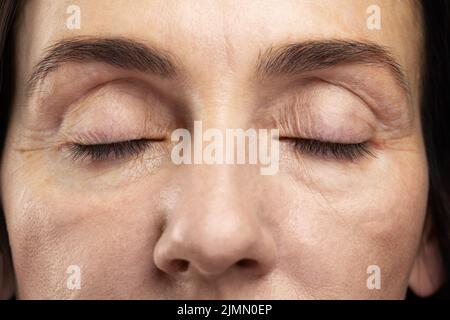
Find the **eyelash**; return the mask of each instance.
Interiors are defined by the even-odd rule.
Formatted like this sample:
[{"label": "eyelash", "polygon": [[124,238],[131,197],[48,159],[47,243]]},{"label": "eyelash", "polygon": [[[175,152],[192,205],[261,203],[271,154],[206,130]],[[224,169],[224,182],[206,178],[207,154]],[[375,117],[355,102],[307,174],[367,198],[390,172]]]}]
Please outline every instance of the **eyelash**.
[{"label": "eyelash", "polygon": [[75,143],[69,146],[70,153],[73,160],[85,160],[98,161],[107,160],[122,159],[133,156],[136,156],[140,154],[155,141],[153,141],[146,139],[140,139],[136,140],[131,140],[102,144],[93,144],[87,145]]},{"label": "eyelash", "polygon": [[[122,159],[141,154],[153,141],[145,139],[140,139],[136,140],[130,140],[105,144],[95,144],[87,145],[75,143],[70,146],[69,149],[73,160],[84,160],[99,161],[113,159]],[[297,151],[302,153],[320,157],[327,159],[355,161],[368,156],[375,157],[373,153],[366,142],[350,144],[326,142],[312,139],[295,139],[287,138],[294,146]]]},{"label": "eyelash", "polygon": [[316,156],[327,159],[336,160],[341,160],[354,162],[362,158],[366,158],[367,156],[376,157],[376,155],[370,150],[367,142],[350,144],[326,142],[312,139],[289,139],[293,144],[296,150],[301,153]]}]

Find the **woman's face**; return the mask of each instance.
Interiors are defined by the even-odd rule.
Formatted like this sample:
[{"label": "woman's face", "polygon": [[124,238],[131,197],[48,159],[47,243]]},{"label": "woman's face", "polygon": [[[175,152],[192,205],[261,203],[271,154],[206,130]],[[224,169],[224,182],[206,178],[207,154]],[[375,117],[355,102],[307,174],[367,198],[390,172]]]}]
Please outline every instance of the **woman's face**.
[{"label": "woman's face", "polygon": [[[372,28],[378,14],[371,1],[330,0],[316,1],[79,1],[80,21],[69,1],[30,1],[26,5],[17,24],[16,91],[2,162],[1,196],[9,234],[19,298],[400,298],[404,296],[420,243],[426,212],[428,173],[419,113],[422,45],[420,10],[413,1],[377,0],[381,22],[380,28]],[[278,170],[266,176],[252,163],[175,164],[172,152],[177,143],[170,138],[176,128],[186,128],[194,137],[194,120],[201,121],[203,132],[211,128],[222,134],[228,129],[280,129]],[[79,287],[69,285],[79,275]],[[224,148],[226,155],[236,149]]]}]

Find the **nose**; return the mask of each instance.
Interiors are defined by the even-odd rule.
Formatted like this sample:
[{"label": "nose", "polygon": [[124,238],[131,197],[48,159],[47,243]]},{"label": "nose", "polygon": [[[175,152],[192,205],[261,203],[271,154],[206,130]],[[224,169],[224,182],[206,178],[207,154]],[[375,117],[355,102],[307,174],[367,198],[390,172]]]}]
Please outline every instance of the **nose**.
[{"label": "nose", "polygon": [[216,169],[199,169],[192,179],[182,189],[178,203],[172,212],[168,212],[168,220],[165,228],[155,247],[154,254],[154,263],[161,270],[168,274],[175,275],[188,272],[208,279],[220,277],[227,273],[236,272],[243,275],[259,276],[268,273],[272,268],[275,262],[276,249],[274,241],[269,231],[263,223],[261,215],[256,209],[262,207],[245,195],[240,181],[241,190],[237,190],[236,185],[229,177],[219,177]]}]

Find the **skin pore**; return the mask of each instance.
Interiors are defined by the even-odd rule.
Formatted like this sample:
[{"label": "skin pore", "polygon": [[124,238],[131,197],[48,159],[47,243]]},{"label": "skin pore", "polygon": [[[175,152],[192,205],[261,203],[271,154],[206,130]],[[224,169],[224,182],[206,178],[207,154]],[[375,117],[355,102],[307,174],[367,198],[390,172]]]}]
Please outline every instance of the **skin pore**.
[{"label": "skin pore", "polygon": [[[18,298],[210,298],[223,299],[403,298],[408,285],[421,295],[432,294],[441,280],[430,283],[416,270],[421,256],[428,187],[427,165],[419,114],[421,70],[423,45],[420,9],[414,1],[379,0],[383,23],[381,31],[366,28],[367,10],[372,1],[329,0],[263,1],[77,1],[82,13],[81,30],[70,30],[64,25],[70,1],[27,1],[17,25],[16,92],[1,167],[1,196],[12,252]],[[179,127],[192,129],[193,120],[203,120],[203,128],[276,128],[280,130],[280,169],[276,175],[263,177],[253,165],[175,165],[170,161],[171,133]],[[110,152],[106,158],[92,159],[86,146],[140,140],[120,150],[134,150],[121,158]],[[68,290],[66,269],[72,265],[80,266],[82,279],[81,290]],[[382,283],[380,290],[367,289],[367,267],[373,265],[380,266]],[[317,56],[332,52],[326,61],[318,61]],[[142,63],[151,52],[152,63]]]}]

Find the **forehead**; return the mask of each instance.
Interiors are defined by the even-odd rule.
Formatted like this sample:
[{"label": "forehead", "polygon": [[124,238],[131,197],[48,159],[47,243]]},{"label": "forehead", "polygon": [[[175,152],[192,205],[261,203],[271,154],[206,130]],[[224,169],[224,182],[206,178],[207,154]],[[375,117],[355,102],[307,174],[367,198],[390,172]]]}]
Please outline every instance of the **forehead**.
[{"label": "forehead", "polygon": [[352,39],[361,41],[368,40],[388,47],[395,58],[405,70],[409,81],[414,82],[417,77],[421,46],[422,44],[420,11],[416,1],[379,0],[376,5],[380,8],[381,30],[370,30],[367,26],[367,21],[371,14],[368,10],[374,2],[369,0],[314,0],[206,1],[187,0],[181,1],[159,0],[123,0],[97,1],[81,0],[76,2],[81,14],[81,28],[77,30],[67,29],[66,22],[70,15],[66,10],[74,3],[70,1],[36,0],[27,2],[19,27],[19,54],[25,55],[26,59],[20,59],[25,73],[29,73],[33,65],[38,61],[46,47],[58,40],[69,37],[82,35],[111,36],[122,36],[160,47],[177,56],[183,63],[210,71],[222,67],[240,69],[241,67],[254,62],[257,55],[269,47],[308,40],[335,39]]}]

